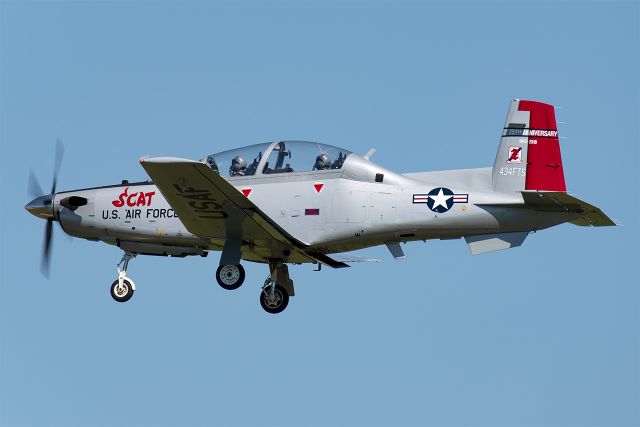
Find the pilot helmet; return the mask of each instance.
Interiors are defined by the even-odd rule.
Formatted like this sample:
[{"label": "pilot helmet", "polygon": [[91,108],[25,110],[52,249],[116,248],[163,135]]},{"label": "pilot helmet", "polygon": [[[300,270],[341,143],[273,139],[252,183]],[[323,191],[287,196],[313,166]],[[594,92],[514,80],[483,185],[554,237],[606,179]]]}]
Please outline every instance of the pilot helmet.
[{"label": "pilot helmet", "polygon": [[233,175],[243,175],[246,168],[246,162],[242,157],[238,155],[233,158],[232,163],[230,167],[230,174]]},{"label": "pilot helmet", "polygon": [[323,170],[330,169],[331,164],[331,160],[329,156],[327,154],[323,153],[319,155],[318,155],[315,162],[314,169],[319,170]]}]

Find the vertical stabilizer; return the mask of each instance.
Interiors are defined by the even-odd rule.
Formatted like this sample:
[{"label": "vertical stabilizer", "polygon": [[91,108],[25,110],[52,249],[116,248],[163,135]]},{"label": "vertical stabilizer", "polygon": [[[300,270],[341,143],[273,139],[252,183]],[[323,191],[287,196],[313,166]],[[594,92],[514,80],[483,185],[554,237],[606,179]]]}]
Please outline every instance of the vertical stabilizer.
[{"label": "vertical stabilizer", "polygon": [[534,101],[520,100],[515,99],[511,102],[493,169],[493,190],[508,193],[519,192],[524,190],[541,191],[557,191],[566,192],[554,109],[552,105]]}]

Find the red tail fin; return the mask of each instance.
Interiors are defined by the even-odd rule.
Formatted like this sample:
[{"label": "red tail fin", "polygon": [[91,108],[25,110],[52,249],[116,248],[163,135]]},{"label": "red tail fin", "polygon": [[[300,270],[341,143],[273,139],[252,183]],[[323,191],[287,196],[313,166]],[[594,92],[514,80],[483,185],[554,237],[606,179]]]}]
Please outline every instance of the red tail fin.
[{"label": "red tail fin", "polygon": [[552,105],[534,101],[520,100],[518,111],[530,111],[530,117],[528,135],[528,146],[525,190],[557,191],[566,192],[564,176],[554,109]]}]

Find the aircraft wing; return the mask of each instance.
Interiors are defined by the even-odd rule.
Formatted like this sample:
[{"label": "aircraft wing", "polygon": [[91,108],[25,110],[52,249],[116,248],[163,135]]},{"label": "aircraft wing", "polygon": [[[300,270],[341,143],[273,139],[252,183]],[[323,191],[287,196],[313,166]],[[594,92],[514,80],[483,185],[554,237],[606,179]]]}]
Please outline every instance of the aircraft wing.
[{"label": "aircraft wing", "polygon": [[319,262],[335,268],[347,267],[350,265],[335,260],[324,254],[316,252],[306,244],[293,237],[227,181],[203,163],[185,159],[165,157],[140,159],[141,164],[165,198],[177,214],[180,220],[191,233],[200,237],[222,239],[229,241],[243,242],[243,258],[246,251],[254,253],[247,259],[263,261],[267,258],[285,258],[292,262]]}]

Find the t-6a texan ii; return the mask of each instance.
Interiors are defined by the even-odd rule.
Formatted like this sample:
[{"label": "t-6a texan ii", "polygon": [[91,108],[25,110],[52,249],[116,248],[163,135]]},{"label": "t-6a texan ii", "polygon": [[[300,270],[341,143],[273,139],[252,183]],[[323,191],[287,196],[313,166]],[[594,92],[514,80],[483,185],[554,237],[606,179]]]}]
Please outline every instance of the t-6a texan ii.
[{"label": "t-6a texan ii", "polygon": [[242,260],[267,264],[269,273],[260,292],[260,303],[268,313],[278,313],[285,309],[295,289],[286,264],[312,263],[337,268],[347,267],[356,257],[332,255],[378,245],[386,245],[395,259],[405,257],[399,243],[419,240],[464,238],[473,255],[520,246],[530,232],[569,222],[581,226],[609,226],[615,224],[599,209],[566,193],[554,108],[549,104],[515,99],[511,102],[493,167],[432,172],[396,173],[369,160],[374,150],[362,156],[334,146],[304,141],[282,141],[253,145],[209,155],[198,161],[169,157],[146,157],[139,161],[152,180],[69,191],[56,192],[55,183],[62,152],[58,150],[51,194],[44,195],[32,174],[31,189],[39,196],[25,206],[34,215],[47,220],[42,270],[47,273],[53,221],[58,221],[62,229],[71,236],[108,243],[121,248],[124,254],[118,266],[118,276],[111,286],[111,296],[122,303],[131,298],[136,288],[127,271],[128,262],[137,255],[206,256],[209,251],[222,251],[215,277],[220,286],[229,290],[238,288],[246,278]]}]

